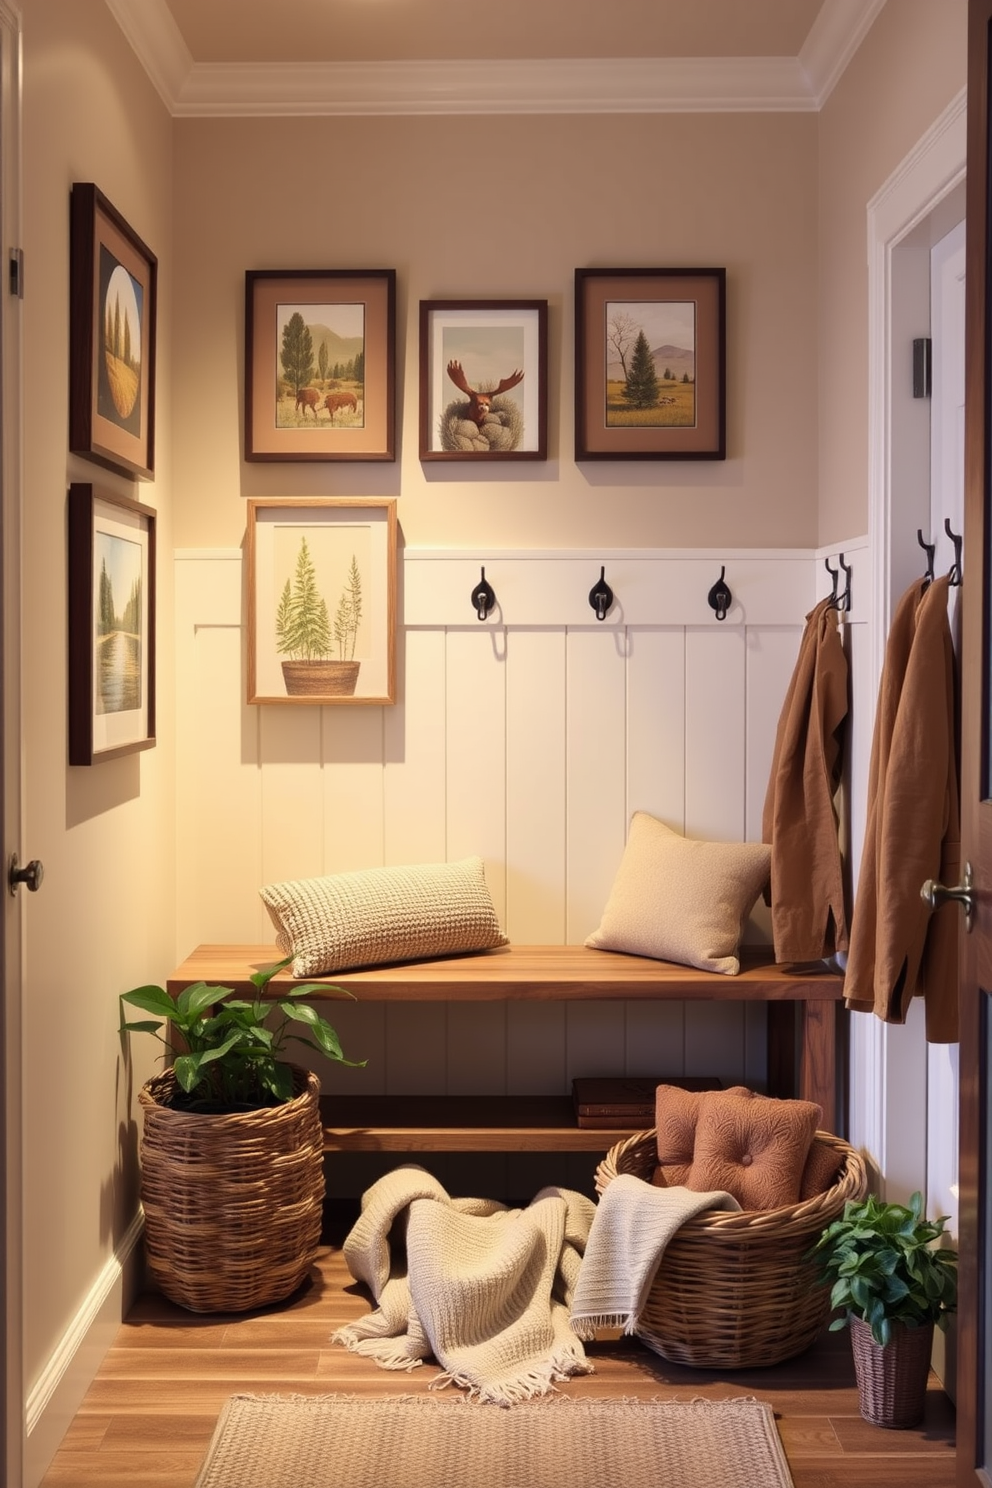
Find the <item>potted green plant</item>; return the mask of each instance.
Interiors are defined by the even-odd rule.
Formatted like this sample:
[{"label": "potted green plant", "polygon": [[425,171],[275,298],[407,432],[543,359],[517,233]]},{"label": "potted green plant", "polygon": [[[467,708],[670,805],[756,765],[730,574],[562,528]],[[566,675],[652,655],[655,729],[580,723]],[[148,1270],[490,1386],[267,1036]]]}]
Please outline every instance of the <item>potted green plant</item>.
[{"label": "potted green plant", "polygon": [[923,1417],[934,1327],[946,1328],[957,1301],[957,1251],[941,1245],[948,1217],[926,1220],[922,1195],[916,1191],[905,1205],[868,1196],[864,1201],[846,1203],[843,1215],[827,1227],[811,1253],[820,1263],[823,1285],[831,1285],[831,1305],[844,1311],[829,1325],[833,1331],[850,1325],[862,1417],[887,1428],[917,1425]]},{"label": "potted green plant", "polygon": [[[169,1064],[142,1087],[141,1195],[145,1221],[145,1249],[149,1271],[166,1296],[193,1311],[241,1311],[284,1299],[303,1282],[314,1260],[320,1239],[324,1191],[323,1139],[317,1075],[285,1060],[286,1045],[294,1041],[344,1065],[365,1064],[345,1058],[336,1031],[306,999],[350,994],[323,983],[289,986],[274,998],[264,995],[271,978],[288,964],[288,958],[251,976],[256,996],[240,998],[232,988],[199,983],[183,990],[174,1000],[162,986],[143,986],[121,994],[121,1032],[149,1032],[165,1044]],[[124,1003],[154,1016],[127,1021]]]},{"label": "potted green plant", "polygon": [[281,664],[287,695],[353,696],[361,666],[354,655],[362,611],[362,584],[356,556],[352,555],[347,579],[341,594],[332,627],[326,600],[320,595],[313,561],[305,535],[301,540],[294,577],[286,580],[277,609],[275,622],[277,651],[286,658]]}]

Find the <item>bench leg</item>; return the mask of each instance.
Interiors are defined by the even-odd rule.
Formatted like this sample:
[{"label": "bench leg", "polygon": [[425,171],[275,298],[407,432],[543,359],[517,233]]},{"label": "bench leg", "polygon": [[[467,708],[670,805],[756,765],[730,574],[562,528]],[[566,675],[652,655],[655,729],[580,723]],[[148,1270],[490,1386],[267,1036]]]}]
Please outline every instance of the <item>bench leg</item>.
[{"label": "bench leg", "polygon": [[823,1109],[823,1130],[837,1132],[836,1081],[836,1003],[831,1000],[811,1000],[800,1003],[802,1024],[800,1051],[799,1094],[801,1098],[815,1102]]}]

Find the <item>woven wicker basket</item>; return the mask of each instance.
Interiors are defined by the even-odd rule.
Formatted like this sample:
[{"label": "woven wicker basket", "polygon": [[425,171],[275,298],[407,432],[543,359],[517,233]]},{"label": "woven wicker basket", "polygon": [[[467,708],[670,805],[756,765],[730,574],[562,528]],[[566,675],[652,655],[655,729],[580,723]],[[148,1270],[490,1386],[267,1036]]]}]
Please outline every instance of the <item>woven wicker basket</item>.
[{"label": "woven wicker basket", "polygon": [[171,1069],[150,1080],[138,1094],[145,1121],[141,1146],[141,1194],[145,1219],[145,1252],[150,1273],[165,1295],[189,1310],[200,1312],[234,1312],[259,1307],[288,1297],[306,1278],[319,1247],[324,1189],[322,1128],[319,1111],[319,1083],[314,1073],[293,1067],[295,1097],[276,1107],[222,1115],[185,1112],[165,1105],[176,1086]]},{"label": "woven wicker basket", "polygon": [[890,1343],[882,1347],[874,1341],[869,1324],[852,1315],[850,1322],[852,1350],[859,1390],[860,1413],[866,1420],[878,1426],[896,1429],[905,1429],[918,1425],[924,1418],[934,1332],[933,1322],[914,1329],[895,1323]]},{"label": "woven wicker basket", "polygon": [[[643,1308],[637,1334],[646,1345],[671,1362],[706,1368],[750,1368],[775,1364],[806,1350],[820,1334],[829,1313],[829,1288],[818,1284],[818,1268],[804,1257],[827,1225],[842,1213],[845,1201],[861,1199],[868,1189],[863,1158],[841,1138],[819,1131],[818,1139],[842,1153],[844,1160],[835,1184],[826,1192],[798,1204],[767,1211],[706,1211],[683,1224],[669,1243]],[[657,1162],[655,1129],[631,1136],[611,1149],[595,1172],[598,1194],[621,1172],[650,1180]]]}]

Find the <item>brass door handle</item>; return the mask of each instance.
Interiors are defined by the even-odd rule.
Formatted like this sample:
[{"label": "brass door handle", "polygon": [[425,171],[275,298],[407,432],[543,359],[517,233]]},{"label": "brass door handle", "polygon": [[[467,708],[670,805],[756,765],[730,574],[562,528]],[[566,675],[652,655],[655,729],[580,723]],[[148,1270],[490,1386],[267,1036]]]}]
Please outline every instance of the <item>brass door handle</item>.
[{"label": "brass door handle", "polygon": [[966,863],[962,883],[956,886],[948,887],[932,879],[926,880],[920,889],[921,897],[933,911],[950,901],[961,903],[965,911],[965,930],[970,933],[975,907],[971,863]]}]

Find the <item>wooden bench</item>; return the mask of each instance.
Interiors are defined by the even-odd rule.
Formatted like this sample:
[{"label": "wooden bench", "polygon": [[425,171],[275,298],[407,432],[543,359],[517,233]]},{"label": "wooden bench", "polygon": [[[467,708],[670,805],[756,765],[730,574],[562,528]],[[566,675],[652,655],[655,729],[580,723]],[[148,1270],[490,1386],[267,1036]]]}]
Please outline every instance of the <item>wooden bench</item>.
[{"label": "wooden bench", "polygon": [[[843,996],[843,976],[822,968],[794,968],[770,963],[767,950],[744,950],[740,975],[728,976],[640,957],[577,946],[513,946],[457,957],[376,967],[311,980],[347,989],[360,1001],[399,1002],[587,999],[757,1001],[768,1003],[768,1092],[775,1095],[796,1095],[822,1105],[824,1129],[838,1133],[836,1013]],[[328,1151],[604,1151],[630,1133],[630,1128],[590,1129],[576,1126],[570,1096],[554,1097],[454,1097],[324,1096],[321,1103]],[[253,995],[250,973],[272,965],[281,955],[273,945],[200,945],[167,980],[170,995],[200,981],[232,988],[241,995]],[[273,998],[294,978],[284,971],[270,981],[266,994]]]}]

